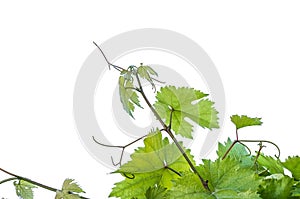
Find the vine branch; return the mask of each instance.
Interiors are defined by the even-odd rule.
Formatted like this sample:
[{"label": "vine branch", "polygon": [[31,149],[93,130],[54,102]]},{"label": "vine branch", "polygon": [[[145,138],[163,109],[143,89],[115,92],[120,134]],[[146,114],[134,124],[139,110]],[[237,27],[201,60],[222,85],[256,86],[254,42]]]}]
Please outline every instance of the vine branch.
[{"label": "vine branch", "polygon": [[[171,130],[171,120],[169,126],[167,126],[152,105],[145,94],[138,74],[136,73],[135,72],[135,76],[138,83],[138,87],[139,87],[137,91],[141,94],[146,103],[150,109],[162,126],[163,128],[162,130],[166,131],[177,147],[189,165],[192,171],[197,175],[203,186],[206,190],[210,191],[207,180],[205,181],[196,169],[196,168],[191,161],[182,147],[174,135]],[[98,48],[105,59],[110,69],[110,66],[119,71],[121,71],[126,70],[118,66],[111,64],[100,47],[94,42],[93,42],[97,47]],[[127,145],[123,146],[118,146],[106,145],[96,141],[93,136],[94,141],[103,146],[112,147],[122,148],[122,152],[120,161],[117,165],[121,165],[121,162],[124,150]],[[154,79],[154,80],[159,82],[158,80]],[[134,142],[129,144],[133,144],[135,141]],[[172,118],[172,113],[171,116]],[[141,139],[144,137],[140,138]]]},{"label": "vine branch", "polygon": [[[14,177],[10,178],[4,180],[0,182],[0,184],[10,181],[15,180],[21,180],[25,181],[29,183],[45,189],[50,191],[55,192],[62,191],[59,189],[57,189],[43,184],[32,180],[28,178],[20,176],[5,170],[1,168],[0,167],[0,171],[1,171],[11,176],[12,176]],[[84,199],[88,199],[90,198],[82,197],[84,196],[79,196],[80,198]],[[72,193],[70,192],[70,194],[74,194]]]},{"label": "vine branch", "polygon": [[166,131],[182,154],[186,160],[193,172],[197,175],[201,182],[203,186],[206,190],[210,191],[209,187],[208,186],[208,181],[205,181],[196,169],[195,167],[189,158],[186,153],[181,146],[176,138],[171,131],[171,127],[170,129],[164,122],[152,105],[145,94],[139,77],[137,73],[136,76],[136,78],[138,83],[140,92],[143,98],[150,109],[157,119],[161,124],[163,126],[163,130]]}]

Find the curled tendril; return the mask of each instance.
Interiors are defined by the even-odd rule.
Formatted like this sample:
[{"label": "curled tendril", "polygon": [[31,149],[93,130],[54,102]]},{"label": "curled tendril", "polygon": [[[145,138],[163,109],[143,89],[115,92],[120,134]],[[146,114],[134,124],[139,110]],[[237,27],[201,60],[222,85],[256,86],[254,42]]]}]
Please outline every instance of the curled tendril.
[{"label": "curled tendril", "polygon": [[[130,174],[122,173],[123,176],[129,179],[134,179],[135,177],[135,175],[134,174]],[[130,175],[132,176],[129,176]]]},{"label": "curled tendril", "polygon": [[260,144],[258,145],[262,145],[261,146],[259,153],[261,151],[263,147],[266,147],[261,144],[263,143],[267,143],[272,145],[275,146],[278,151],[278,154],[273,155],[278,159],[280,158],[280,156],[281,152],[279,147],[273,142],[266,140],[235,140],[231,145],[227,151],[225,153],[222,158],[223,159],[227,158],[226,157],[232,149],[236,143],[239,143],[246,147],[249,152],[250,152],[250,156],[251,155],[251,151],[249,147],[247,147],[248,146],[243,143],[248,142],[253,142],[251,143],[255,142]]},{"label": "curled tendril", "polygon": [[252,154],[251,149],[245,144],[239,141],[237,142],[242,145],[247,149],[249,153],[248,156],[251,156]]},{"label": "curled tendril", "polygon": [[278,145],[271,141],[265,140],[238,140],[241,142],[252,142],[263,143],[267,143],[272,145],[275,146],[276,150],[277,148],[278,154],[273,155],[278,159],[280,158],[281,153],[280,149]]}]

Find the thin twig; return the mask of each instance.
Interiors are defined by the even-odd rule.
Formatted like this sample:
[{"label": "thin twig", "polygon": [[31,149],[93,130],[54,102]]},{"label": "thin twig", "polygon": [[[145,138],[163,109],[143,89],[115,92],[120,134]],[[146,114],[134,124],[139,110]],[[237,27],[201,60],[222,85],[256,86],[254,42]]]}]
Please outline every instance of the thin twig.
[{"label": "thin twig", "polygon": [[111,159],[114,166],[120,165],[119,166],[123,165],[122,164],[122,160],[124,153],[125,148],[133,144],[146,137],[148,135],[145,135],[131,142],[130,143],[123,146],[113,145],[104,144],[96,140],[94,136],[92,136],[92,138],[94,141],[96,143],[102,146],[114,148],[121,148],[122,150],[119,162],[117,163],[116,164],[111,156]]},{"label": "thin twig", "polygon": [[257,162],[259,155],[260,157],[261,151],[265,146],[261,143],[263,142],[259,142],[258,146],[259,144],[259,149],[255,158],[254,165],[257,165]]},{"label": "thin twig", "polygon": [[102,55],[105,59],[108,65],[108,66],[110,70],[110,66],[111,66],[115,69],[121,72],[121,71],[125,70],[125,69],[119,66],[113,64],[109,62],[109,61],[102,50],[97,44],[97,43],[93,41],[93,43],[100,51]]}]

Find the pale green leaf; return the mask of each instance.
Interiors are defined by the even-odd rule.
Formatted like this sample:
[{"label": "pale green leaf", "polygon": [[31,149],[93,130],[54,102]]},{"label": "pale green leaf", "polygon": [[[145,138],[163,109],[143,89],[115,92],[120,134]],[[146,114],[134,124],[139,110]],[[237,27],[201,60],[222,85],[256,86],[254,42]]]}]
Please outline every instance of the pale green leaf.
[{"label": "pale green leaf", "polygon": [[236,115],[232,115],[231,117],[231,121],[235,124],[236,128],[237,129],[238,129],[249,126],[260,125],[262,124],[261,119],[262,118],[252,118],[245,115],[240,115],[242,116]]},{"label": "pale green leaf", "polygon": [[75,182],[74,183],[74,179],[66,179],[63,184],[62,190],[74,192],[79,193],[84,193],[84,192],[80,186]]},{"label": "pale green leaf", "polygon": [[128,79],[123,76],[120,76],[119,79],[119,93],[121,102],[123,106],[123,108],[132,118],[133,116],[132,112],[135,110],[135,105],[141,107],[136,90],[134,90],[133,80],[132,79]]},{"label": "pale green leaf", "polygon": [[293,176],[296,180],[300,180],[300,157],[298,156],[294,156],[296,157],[288,157],[288,159],[286,159],[286,160],[283,164],[285,168],[286,168],[291,172]]},{"label": "pale green leaf", "polygon": [[138,67],[137,72],[137,74],[142,78],[147,80],[152,86],[153,89],[155,89],[155,85],[153,81],[153,77],[151,76],[158,76],[158,74],[149,66],[144,65],[141,63],[142,64]]},{"label": "pale green leaf", "polygon": [[77,194],[69,194],[58,191],[56,194],[55,199],[81,199],[79,195]]},{"label": "pale green leaf", "polygon": [[80,195],[79,197],[78,193],[85,193],[79,185],[72,179],[65,179],[65,182],[64,180],[63,185],[61,191],[57,191],[55,199],[80,199]]},{"label": "pale green leaf", "polygon": [[218,121],[217,112],[213,106],[214,104],[213,102],[205,98],[207,95],[200,91],[190,88],[183,87],[179,88],[172,86],[165,86],[167,87],[162,87],[156,96],[157,101],[155,102],[154,106],[156,110],[161,118],[165,119],[166,124],[170,124],[171,121],[171,127],[174,132],[188,138],[192,138],[192,133],[193,127],[191,123],[186,119],[189,119],[196,123],[202,127],[211,129],[214,128],[218,128]]},{"label": "pale green leaf", "polygon": [[17,196],[18,196],[23,199],[33,199],[33,190],[31,189],[36,188],[36,186],[28,182],[23,180],[19,180],[18,182],[14,182],[14,184],[16,191]]}]

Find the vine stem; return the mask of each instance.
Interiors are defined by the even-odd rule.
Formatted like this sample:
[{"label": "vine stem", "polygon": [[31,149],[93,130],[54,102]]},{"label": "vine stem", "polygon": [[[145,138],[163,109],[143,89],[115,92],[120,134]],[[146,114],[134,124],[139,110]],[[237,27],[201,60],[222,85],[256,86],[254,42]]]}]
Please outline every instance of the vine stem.
[{"label": "vine stem", "polygon": [[154,108],[148,99],[143,90],[143,88],[139,77],[137,73],[136,75],[136,78],[138,83],[139,89],[139,91],[141,94],[146,103],[157,119],[161,124],[163,126],[163,130],[166,131],[182,154],[186,160],[193,172],[197,175],[201,182],[203,186],[206,190],[210,191],[209,187],[208,186],[208,181],[205,181],[203,178],[196,169],[195,167],[189,158],[186,153],[181,146],[176,138],[171,131],[171,128],[167,126]]},{"label": "vine stem", "polygon": [[[210,191],[208,184],[208,181],[205,181],[196,169],[195,167],[183,149],[176,138],[171,131],[171,128],[167,126],[157,112],[149,101],[143,90],[143,88],[139,77],[137,73],[135,75],[138,83],[139,89],[134,89],[141,93],[142,96],[145,101],[150,109],[157,119],[161,124],[163,126],[163,130],[166,131],[182,154],[188,163],[193,172],[197,175],[201,182],[203,186],[206,190]],[[124,70],[124,69],[109,62],[101,48],[94,42],[93,42],[100,51],[101,53],[104,57],[108,65],[113,67],[115,69],[120,72]],[[161,82],[155,79],[153,79],[156,81]]]},{"label": "vine stem", "polygon": [[[61,190],[48,186],[38,182],[32,180],[25,177],[20,176],[5,170],[1,168],[0,167],[0,171],[1,171],[11,176],[13,176],[13,178],[9,178],[5,180],[1,181],[1,183],[7,182],[12,180],[16,180],[16,179],[25,181],[37,186],[53,192],[56,192],[61,191]],[[88,199],[90,198],[82,197],[84,196],[79,196],[80,198],[84,199]]]}]

